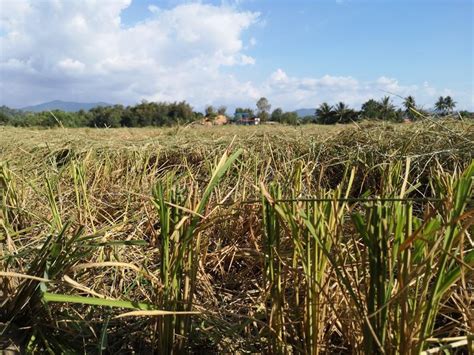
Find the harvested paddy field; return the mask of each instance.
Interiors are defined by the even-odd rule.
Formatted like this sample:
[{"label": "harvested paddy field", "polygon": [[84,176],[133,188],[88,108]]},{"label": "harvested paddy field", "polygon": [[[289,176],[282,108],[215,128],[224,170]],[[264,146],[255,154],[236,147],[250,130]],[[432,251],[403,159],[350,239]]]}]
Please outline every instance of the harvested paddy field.
[{"label": "harvested paddy field", "polygon": [[470,121],[428,120],[411,124],[388,124],[365,122],[358,125],[276,127],[181,127],[161,129],[33,129],[0,127],[0,317],[2,346],[35,352],[80,352],[235,353],[416,353],[449,345],[460,353],[472,346],[473,321],[474,259],[473,230],[474,124]]}]

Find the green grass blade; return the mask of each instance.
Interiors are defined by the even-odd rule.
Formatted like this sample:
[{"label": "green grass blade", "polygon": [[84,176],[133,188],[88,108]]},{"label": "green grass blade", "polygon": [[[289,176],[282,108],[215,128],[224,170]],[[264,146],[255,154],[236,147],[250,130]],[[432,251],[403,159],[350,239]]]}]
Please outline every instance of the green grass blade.
[{"label": "green grass blade", "polygon": [[58,294],[46,292],[47,293],[43,293],[43,298],[46,302],[67,303],[84,304],[96,306],[103,306],[117,308],[137,309],[142,310],[153,310],[157,308],[150,304],[131,301],[116,300],[104,299],[93,297],[88,297],[72,295]]}]

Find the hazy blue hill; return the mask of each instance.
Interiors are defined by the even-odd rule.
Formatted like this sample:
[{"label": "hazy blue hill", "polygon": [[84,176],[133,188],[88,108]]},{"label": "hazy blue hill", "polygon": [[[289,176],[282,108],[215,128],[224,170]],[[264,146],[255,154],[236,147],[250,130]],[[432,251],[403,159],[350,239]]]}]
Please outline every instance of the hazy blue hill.
[{"label": "hazy blue hill", "polygon": [[295,111],[298,115],[298,117],[313,116],[315,115],[315,108],[303,108]]},{"label": "hazy blue hill", "polygon": [[54,110],[56,109],[68,112],[76,112],[82,109],[86,111],[98,106],[109,106],[111,105],[103,102],[90,103],[68,102],[57,100],[53,101],[25,107],[21,108],[22,111],[37,112],[45,111],[50,110]]}]

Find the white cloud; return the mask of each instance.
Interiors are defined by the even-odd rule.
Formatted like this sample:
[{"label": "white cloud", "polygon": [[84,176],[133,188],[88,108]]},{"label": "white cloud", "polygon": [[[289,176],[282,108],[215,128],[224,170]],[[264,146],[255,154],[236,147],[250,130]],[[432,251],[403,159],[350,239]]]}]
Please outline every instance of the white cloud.
[{"label": "white cloud", "polygon": [[160,10],[158,6],[154,5],[149,5],[148,8],[149,11],[156,14],[157,12],[158,14]]},{"label": "white cloud", "polygon": [[2,101],[19,106],[34,102],[58,98],[85,101],[103,101],[133,103],[143,99],[188,100],[198,105],[215,99],[207,97],[209,92],[216,94],[216,99],[227,95],[218,93],[224,82],[228,85],[232,83],[237,87],[229,89],[240,93],[242,84],[224,72],[223,67],[254,64],[256,60],[244,52],[242,33],[259,20],[259,13],[240,11],[233,6],[217,6],[198,3],[185,3],[169,9],[161,9],[153,5],[148,8],[152,17],[127,28],[121,22],[120,13],[130,5],[131,0],[89,0],[85,1],[29,0],[2,0],[0,15],[0,33],[5,33],[0,38],[0,89],[2,93]]},{"label": "white cloud", "polygon": [[67,72],[81,72],[85,69],[85,64],[77,60],[72,59],[70,58],[66,58],[66,59],[59,61],[58,66],[63,69]]},{"label": "white cloud", "polygon": [[242,54],[241,56],[240,63],[243,65],[251,65],[255,64],[255,59],[252,57]]},{"label": "white cloud", "polygon": [[287,75],[283,70],[279,68],[275,72],[271,74],[270,78],[271,82],[276,83],[284,83],[288,82],[289,79]]},{"label": "white cloud", "polygon": [[148,18],[132,26],[123,26],[120,15],[130,4],[132,0],[87,0],[79,1],[41,0],[0,0],[0,102],[15,106],[21,106],[54,99],[78,101],[105,101],[113,103],[133,104],[141,100],[186,100],[198,108],[208,104],[253,105],[260,96],[266,96],[275,107],[281,106],[285,109],[316,106],[325,100],[332,103],[343,101],[356,107],[369,98],[378,98],[390,92],[401,96],[414,95],[420,103],[430,106],[437,96],[450,92],[458,102],[472,103],[472,97],[434,87],[426,82],[419,85],[403,84],[394,78],[382,76],[371,81],[362,81],[350,76],[325,75],[318,77],[304,77],[292,76],[280,68],[268,73],[267,80],[243,81],[227,72],[230,67],[255,65],[256,59],[246,53],[246,46],[257,46],[257,40],[252,35],[246,44],[242,35],[254,26],[264,26],[265,22],[258,13],[241,11],[233,1],[219,5],[186,2],[167,9],[150,4]]},{"label": "white cloud", "polygon": [[[267,97],[271,102],[286,109],[292,109],[304,107],[315,107],[325,101],[333,104],[342,101],[358,109],[361,104],[371,98],[378,99],[387,95],[391,96],[394,102],[399,104],[403,100],[399,97],[405,97],[409,95],[414,95],[418,103],[427,107],[431,107],[437,96],[450,94],[458,97],[454,92],[445,89],[438,90],[426,82],[420,87],[416,85],[402,85],[396,79],[383,76],[371,81],[362,81],[350,76],[337,76],[325,75],[319,78],[307,77],[292,77],[281,69],[277,69],[269,77],[259,90],[260,94]],[[462,93],[459,97],[462,98]]]}]

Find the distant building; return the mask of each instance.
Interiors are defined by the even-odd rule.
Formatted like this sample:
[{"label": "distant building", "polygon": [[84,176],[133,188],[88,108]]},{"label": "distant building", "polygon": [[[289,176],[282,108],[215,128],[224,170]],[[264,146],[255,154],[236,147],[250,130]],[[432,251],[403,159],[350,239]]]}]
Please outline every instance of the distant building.
[{"label": "distant building", "polygon": [[260,123],[260,118],[258,117],[253,117],[248,113],[236,113],[234,117],[234,122],[235,124],[244,125],[259,125]]}]

